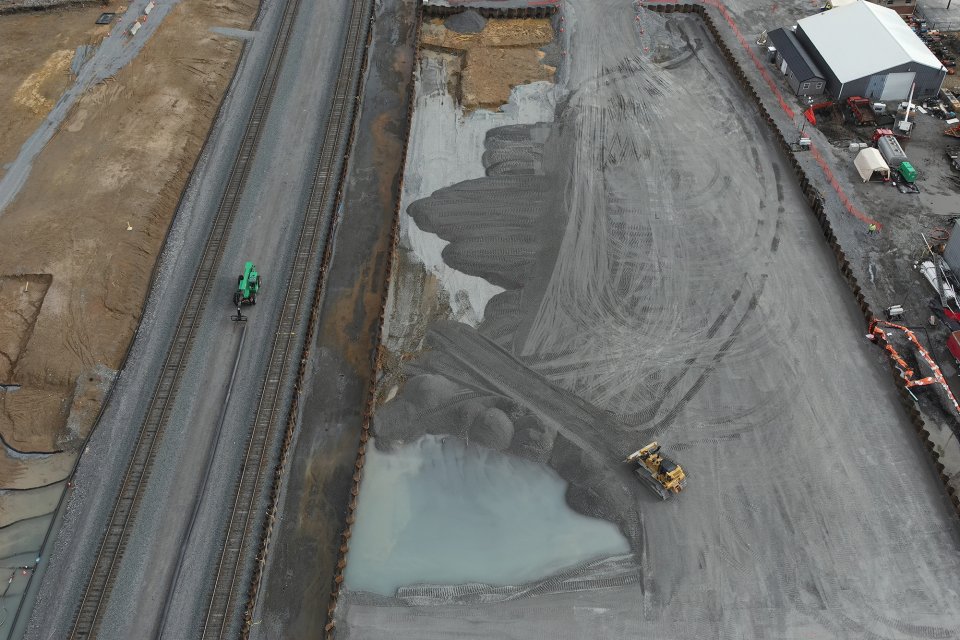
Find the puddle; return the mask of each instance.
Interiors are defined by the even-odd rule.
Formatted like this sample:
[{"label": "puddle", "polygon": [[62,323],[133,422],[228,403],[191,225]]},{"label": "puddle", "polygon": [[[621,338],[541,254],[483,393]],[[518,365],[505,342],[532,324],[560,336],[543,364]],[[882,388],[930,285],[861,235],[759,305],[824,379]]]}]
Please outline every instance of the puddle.
[{"label": "puddle", "polygon": [[351,590],[393,595],[398,586],[414,584],[448,584],[483,583],[500,586],[513,585],[540,578],[591,559],[629,552],[628,543],[614,524],[575,513],[563,500],[567,484],[551,469],[523,459],[504,455],[451,437],[427,436],[388,454],[368,445],[362,487],[344,581]]}]

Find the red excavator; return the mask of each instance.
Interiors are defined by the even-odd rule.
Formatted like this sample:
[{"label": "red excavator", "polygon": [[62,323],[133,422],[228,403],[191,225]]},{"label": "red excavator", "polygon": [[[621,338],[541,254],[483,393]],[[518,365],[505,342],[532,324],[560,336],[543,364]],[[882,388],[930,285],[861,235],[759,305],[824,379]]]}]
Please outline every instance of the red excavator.
[{"label": "red excavator", "polygon": [[832,101],[826,101],[824,102],[816,103],[810,106],[804,113],[807,120],[813,125],[817,125],[816,114],[818,112],[823,112],[828,111],[834,107],[835,103]]}]

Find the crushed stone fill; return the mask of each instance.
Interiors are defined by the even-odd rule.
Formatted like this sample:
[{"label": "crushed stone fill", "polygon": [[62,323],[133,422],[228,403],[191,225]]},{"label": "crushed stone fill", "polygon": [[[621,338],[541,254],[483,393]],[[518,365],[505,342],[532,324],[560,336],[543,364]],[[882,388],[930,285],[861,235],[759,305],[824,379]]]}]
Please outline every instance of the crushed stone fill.
[{"label": "crushed stone fill", "polygon": [[451,16],[444,21],[444,26],[449,29],[458,33],[478,33],[482,31],[487,22],[477,11],[471,9]]}]

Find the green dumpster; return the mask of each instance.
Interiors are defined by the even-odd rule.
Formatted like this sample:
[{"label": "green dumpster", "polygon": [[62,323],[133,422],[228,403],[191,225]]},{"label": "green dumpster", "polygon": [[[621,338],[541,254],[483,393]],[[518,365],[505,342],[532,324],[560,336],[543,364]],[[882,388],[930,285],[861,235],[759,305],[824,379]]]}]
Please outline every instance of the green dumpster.
[{"label": "green dumpster", "polygon": [[915,182],[917,175],[915,168],[908,161],[904,161],[899,165],[898,171],[902,177],[906,182],[911,184]]}]

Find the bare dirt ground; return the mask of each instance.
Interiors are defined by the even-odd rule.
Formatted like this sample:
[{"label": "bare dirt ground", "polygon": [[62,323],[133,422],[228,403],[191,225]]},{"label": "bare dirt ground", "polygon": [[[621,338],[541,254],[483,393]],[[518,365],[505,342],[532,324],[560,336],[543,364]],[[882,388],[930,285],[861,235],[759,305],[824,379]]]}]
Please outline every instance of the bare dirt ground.
[{"label": "bare dirt ground", "polygon": [[[29,181],[12,205],[1,214],[0,296],[15,303],[15,319],[0,336],[3,383],[22,385],[18,391],[4,394],[0,432],[9,444],[23,451],[51,451],[68,449],[85,435],[98,408],[103,384],[78,389],[78,382],[101,383],[118,366],[138,319],[151,270],[184,182],[201,145],[241,49],[241,42],[208,31],[212,26],[247,27],[257,4],[250,0],[215,5],[179,4],[133,64],[83,96],[61,129],[38,158]],[[47,14],[23,14],[0,17],[0,29],[6,29],[18,47],[4,47],[5,54],[20,61],[7,87],[2,114],[16,135],[5,137],[4,157],[9,159],[67,85],[71,45],[94,43],[101,32],[92,26],[96,10],[80,9]]]},{"label": "bare dirt ground", "polygon": [[539,49],[553,41],[553,29],[548,19],[513,19],[488,21],[479,33],[458,33],[447,28],[442,20],[434,19],[424,23],[422,31],[422,45],[426,51],[453,54],[444,59],[450,67],[451,92],[468,111],[477,108],[496,109],[507,102],[514,86],[539,80],[551,80],[556,69],[543,63],[545,54]]},{"label": "bare dirt ground", "polygon": [[14,159],[20,146],[51,109],[55,101],[71,82],[70,65],[78,46],[95,43],[108,33],[110,27],[94,24],[97,17],[103,10],[103,6],[68,10],[53,10],[37,13],[24,13],[0,16],[0,90],[0,178],[5,171],[4,165]]},{"label": "bare dirt ground", "polygon": [[[136,58],[113,76],[82,93],[62,125],[34,159],[31,172],[14,200],[0,212],[0,435],[5,446],[0,454],[0,553],[5,565],[31,566],[69,473],[137,326],[151,273],[181,193],[238,60],[243,42],[211,32],[212,27],[248,28],[256,12],[257,0],[231,0],[214,4],[186,2],[175,4]],[[77,46],[96,46],[109,29],[93,25],[104,6],[4,15],[0,18],[0,165],[14,161],[22,144],[41,126],[59,98],[74,87]],[[17,571],[0,602],[9,614],[27,582],[27,573]]]}]

